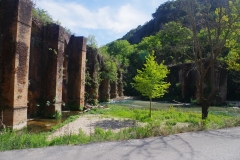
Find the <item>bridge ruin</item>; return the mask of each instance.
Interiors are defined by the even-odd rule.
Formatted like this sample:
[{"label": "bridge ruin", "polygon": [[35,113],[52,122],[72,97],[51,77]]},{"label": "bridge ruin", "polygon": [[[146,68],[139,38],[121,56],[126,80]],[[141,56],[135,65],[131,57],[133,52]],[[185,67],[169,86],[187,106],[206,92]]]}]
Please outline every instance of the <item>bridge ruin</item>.
[{"label": "bridge ruin", "polygon": [[31,0],[2,0],[0,5],[0,31],[1,35],[0,42],[0,107],[2,123],[14,129],[20,129],[27,126],[27,117],[35,117],[40,114],[45,117],[54,117],[57,113],[61,113],[63,102],[67,104],[73,104],[79,107],[84,105],[85,79],[86,44],[86,37],[78,37],[68,34],[63,27],[56,24],[50,24],[44,25],[38,20],[32,18],[32,10],[33,4]]}]

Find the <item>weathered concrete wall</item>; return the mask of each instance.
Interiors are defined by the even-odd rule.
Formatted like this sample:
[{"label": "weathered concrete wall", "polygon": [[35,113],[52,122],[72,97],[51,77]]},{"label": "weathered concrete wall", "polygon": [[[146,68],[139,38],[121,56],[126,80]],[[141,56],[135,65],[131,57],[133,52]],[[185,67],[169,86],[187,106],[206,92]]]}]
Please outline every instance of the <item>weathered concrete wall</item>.
[{"label": "weathered concrete wall", "polygon": [[100,77],[99,73],[102,63],[101,57],[99,55],[96,49],[92,48],[88,46],[87,48],[87,52],[86,59],[87,59],[86,66],[86,81],[85,85],[86,95],[85,94],[86,101],[87,103],[94,104],[94,105],[98,103],[99,97],[99,81]]},{"label": "weathered concrete wall", "polygon": [[46,117],[50,117],[54,115],[57,112],[61,112],[62,94],[62,86],[63,66],[64,44],[63,36],[64,32],[64,29],[60,26],[55,24],[51,24],[47,26],[46,27],[46,31],[45,35],[46,45],[44,51],[44,53],[46,57],[45,62],[46,62],[44,67],[46,72],[44,73],[45,77],[43,81],[44,85],[43,84],[44,88],[43,94],[45,97],[46,102],[50,102],[49,105],[46,105],[44,111],[45,109],[44,114]]},{"label": "weathered concrete wall", "polygon": [[67,92],[68,98],[68,106],[72,108],[74,110],[80,110],[80,107],[84,107],[84,103],[85,83],[85,68],[86,62],[85,64],[86,58],[86,38],[82,37],[78,37],[72,36],[70,40],[69,47],[69,53],[68,58],[69,56],[68,67],[68,88]]},{"label": "weathered concrete wall", "polygon": [[217,94],[215,99],[213,103],[216,105],[221,105],[225,103],[226,102],[227,92],[227,84],[228,74],[226,69],[218,67],[218,74],[217,72],[218,76],[217,86],[218,90],[217,88]]},{"label": "weathered concrete wall", "polygon": [[[172,84],[170,85],[169,92],[164,96],[172,98],[167,100],[176,100],[184,102],[188,102],[192,99],[199,99],[199,91],[198,91],[196,86],[197,80],[197,73],[193,68],[196,66],[192,63],[185,63],[187,64],[182,64],[173,66],[168,69],[170,69],[170,73],[167,78],[167,80]],[[218,89],[217,88],[216,96],[213,103],[216,105],[221,105],[225,103],[227,94],[227,70],[218,66],[216,66],[216,71],[215,73],[216,79],[215,83]],[[206,81],[210,81],[210,75],[208,72],[207,76]],[[204,87],[210,87],[205,84]]]},{"label": "weathered concrete wall", "polygon": [[8,126],[10,126],[14,129],[19,129],[26,126],[27,122],[28,81],[29,56],[30,44],[31,25],[32,19],[32,2],[29,0],[2,0],[1,3],[0,13],[1,17],[1,25],[0,29],[2,37],[1,36],[0,63],[0,93],[1,109],[3,109],[3,123]]},{"label": "weathered concrete wall", "polygon": [[117,88],[118,86],[117,92],[118,90],[118,96],[120,97],[124,96],[123,91],[124,91],[123,88],[123,76],[122,71],[118,70],[118,81]]},{"label": "weathered concrete wall", "polygon": [[69,42],[70,37],[61,26],[55,24],[51,24],[44,26],[38,18],[34,18],[32,22],[31,47],[30,62],[29,79],[30,83],[28,96],[29,100],[28,106],[29,104],[28,115],[29,117],[44,116],[49,117],[53,116],[57,111],[61,113],[61,103],[67,101],[67,91],[66,87],[67,79],[67,67],[68,59],[66,54],[65,56],[67,46]]},{"label": "weathered concrete wall", "polygon": [[171,101],[174,100],[184,102],[190,102],[191,99],[195,99],[196,89],[196,84],[195,71],[192,69],[193,67],[191,63],[186,63],[188,64],[182,64],[176,65],[169,67],[170,72],[168,76],[167,77],[167,81],[171,83],[170,87],[169,88],[169,92],[165,95],[168,97],[170,97],[171,98],[167,100]]},{"label": "weathered concrete wall", "polygon": [[43,25],[39,24],[40,23],[38,19],[33,19],[32,22],[31,36],[30,51],[29,70],[29,79],[28,98],[28,117],[33,117],[40,116],[40,110],[42,106],[40,106],[39,100],[41,96],[41,82],[44,77],[42,72],[43,66],[42,68],[42,63],[44,63],[43,50],[43,34],[42,29],[43,31]]},{"label": "weathered concrete wall", "polygon": [[87,56],[86,77],[86,83],[85,87],[86,89],[86,93],[85,97],[86,97],[88,103],[96,105],[98,101],[102,102],[106,102],[110,101],[110,98],[116,98],[120,96],[124,96],[123,91],[123,77],[121,69],[119,68],[117,72],[117,80],[113,82],[111,82],[106,78],[104,78],[104,74],[108,72],[104,65],[104,56],[100,56],[98,53],[97,49],[95,49],[91,47],[87,47]]},{"label": "weathered concrete wall", "polygon": [[[54,116],[56,112],[61,112],[62,104],[63,101],[75,102],[80,106],[84,106],[84,93],[86,46],[86,39],[83,37],[75,37],[73,43],[69,43],[70,36],[63,27],[55,24],[49,24],[45,27],[41,22],[41,20],[34,18],[32,20],[32,4],[31,0],[2,0],[0,3],[0,30],[1,34],[0,43],[0,110],[3,110],[3,114],[0,118],[3,118],[3,123],[15,129],[19,129],[27,125],[27,116],[32,117],[41,116],[50,117]],[[70,66],[68,62],[69,59],[67,54],[70,54]],[[70,47],[70,52],[66,51]],[[68,91],[68,84],[70,89]]]},{"label": "weathered concrete wall", "polygon": [[110,81],[107,79],[105,79],[101,81],[99,88],[99,101],[102,102],[106,102],[110,101],[110,88],[111,90],[110,85]]},{"label": "weathered concrete wall", "polygon": [[118,96],[118,82],[116,81],[112,82],[110,84],[110,98],[112,99],[113,98],[117,98]]},{"label": "weathered concrete wall", "polygon": [[67,93],[68,95],[67,90],[68,85],[67,87],[68,81],[68,62],[69,60],[67,50],[67,43],[65,40],[64,51],[65,55],[64,53],[63,69],[63,79],[62,94],[62,102],[63,100],[64,104],[67,104],[68,102]]}]

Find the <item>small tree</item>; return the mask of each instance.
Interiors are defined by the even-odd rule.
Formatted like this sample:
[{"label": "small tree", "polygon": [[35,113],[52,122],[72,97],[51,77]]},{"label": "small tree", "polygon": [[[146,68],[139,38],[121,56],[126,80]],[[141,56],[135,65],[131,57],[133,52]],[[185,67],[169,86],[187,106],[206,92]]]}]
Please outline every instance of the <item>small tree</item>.
[{"label": "small tree", "polygon": [[169,72],[169,71],[166,66],[163,65],[163,63],[159,64],[155,61],[155,56],[150,54],[146,59],[146,62],[142,70],[137,70],[137,75],[132,79],[136,82],[132,83],[132,84],[135,89],[140,92],[143,96],[147,96],[150,100],[150,111],[149,115],[151,118],[151,106],[152,98],[155,98],[163,96],[167,91],[167,90],[170,85],[170,83],[165,82],[164,79]]},{"label": "small tree", "polygon": [[93,48],[97,49],[98,47],[97,41],[95,37],[95,36],[90,34],[89,36],[88,34],[87,41],[87,45]]}]

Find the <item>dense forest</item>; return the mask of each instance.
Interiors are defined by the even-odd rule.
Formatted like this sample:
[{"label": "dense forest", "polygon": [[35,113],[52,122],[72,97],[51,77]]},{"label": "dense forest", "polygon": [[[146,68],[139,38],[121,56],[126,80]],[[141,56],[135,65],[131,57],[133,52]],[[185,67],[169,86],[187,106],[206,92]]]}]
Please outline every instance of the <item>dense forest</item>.
[{"label": "dense forest", "polygon": [[[150,54],[155,54],[158,63],[164,62],[168,67],[184,64],[193,64],[189,71],[194,70],[196,73],[196,85],[194,86],[198,93],[199,97],[192,95],[186,100],[195,99],[207,109],[209,105],[213,103],[215,98],[222,93],[218,92],[219,86],[215,85],[217,81],[220,81],[217,72],[220,72],[220,69],[227,70],[228,74],[228,99],[234,99],[240,95],[236,92],[239,88],[237,82],[239,81],[238,77],[239,65],[239,58],[240,10],[240,0],[235,0],[231,1],[227,0],[222,1],[212,0],[208,1],[204,0],[178,0],[174,1],[169,1],[161,5],[157,8],[156,12],[152,14],[153,18],[142,26],[140,25],[136,28],[131,30],[123,37],[104,46],[99,49],[100,53],[112,57],[118,66],[121,66],[126,74],[124,75],[125,85],[125,95],[139,95],[131,86],[132,79],[136,74],[137,69],[141,69],[145,61],[145,57]],[[169,95],[174,100],[179,93],[179,84],[175,81],[171,86],[169,90],[170,94],[166,94],[165,99],[169,99]]]}]

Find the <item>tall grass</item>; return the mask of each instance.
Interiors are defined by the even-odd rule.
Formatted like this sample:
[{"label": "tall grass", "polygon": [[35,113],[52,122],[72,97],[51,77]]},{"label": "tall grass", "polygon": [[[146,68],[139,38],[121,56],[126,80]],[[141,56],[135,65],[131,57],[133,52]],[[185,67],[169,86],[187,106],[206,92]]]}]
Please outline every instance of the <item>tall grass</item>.
[{"label": "tall grass", "polygon": [[28,133],[26,129],[21,131],[12,131],[9,129],[7,129],[0,132],[0,151],[11,150],[17,149],[34,148],[44,147],[49,146],[49,142],[46,141],[46,133],[37,133],[39,134],[32,133]]},{"label": "tall grass", "polygon": [[[81,129],[78,135],[67,135],[60,137],[55,138],[47,142],[47,137],[49,136],[49,132],[34,134],[35,133],[30,133],[25,130],[19,132],[7,130],[0,132],[0,151],[29,148],[34,148],[50,146],[57,145],[67,145],[82,144],[98,142],[123,140],[144,138],[148,137],[159,136],[164,136],[172,134],[210,129],[216,129],[228,127],[239,126],[240,124],[240,117],[236,114],[213,114],[210,112],[207,120],[203,121],[201,119],[201,114],[198,112],[186,111],[185,109],[184,111],[171,107],[167,110],[153,110],[151,119],[148,115],[148,110],[125,107],[114,105],[110,105],[109,109],[105,110],[101,109],[96,109],[92,110],[87,114],[95,114],[104,117],[120,118],[129,119],[135,120],[136,124],[133,127],[122,129],[118,132],[114,132],[111,130],[104,130],[101,128],[95,127],[94,132],[87,136]],[[51,130],[55,130],[68,123],[73,121],[80,116],[73,116],[62,124],[55,127]],[[143,123],[145,125],[138,125]]]}]

